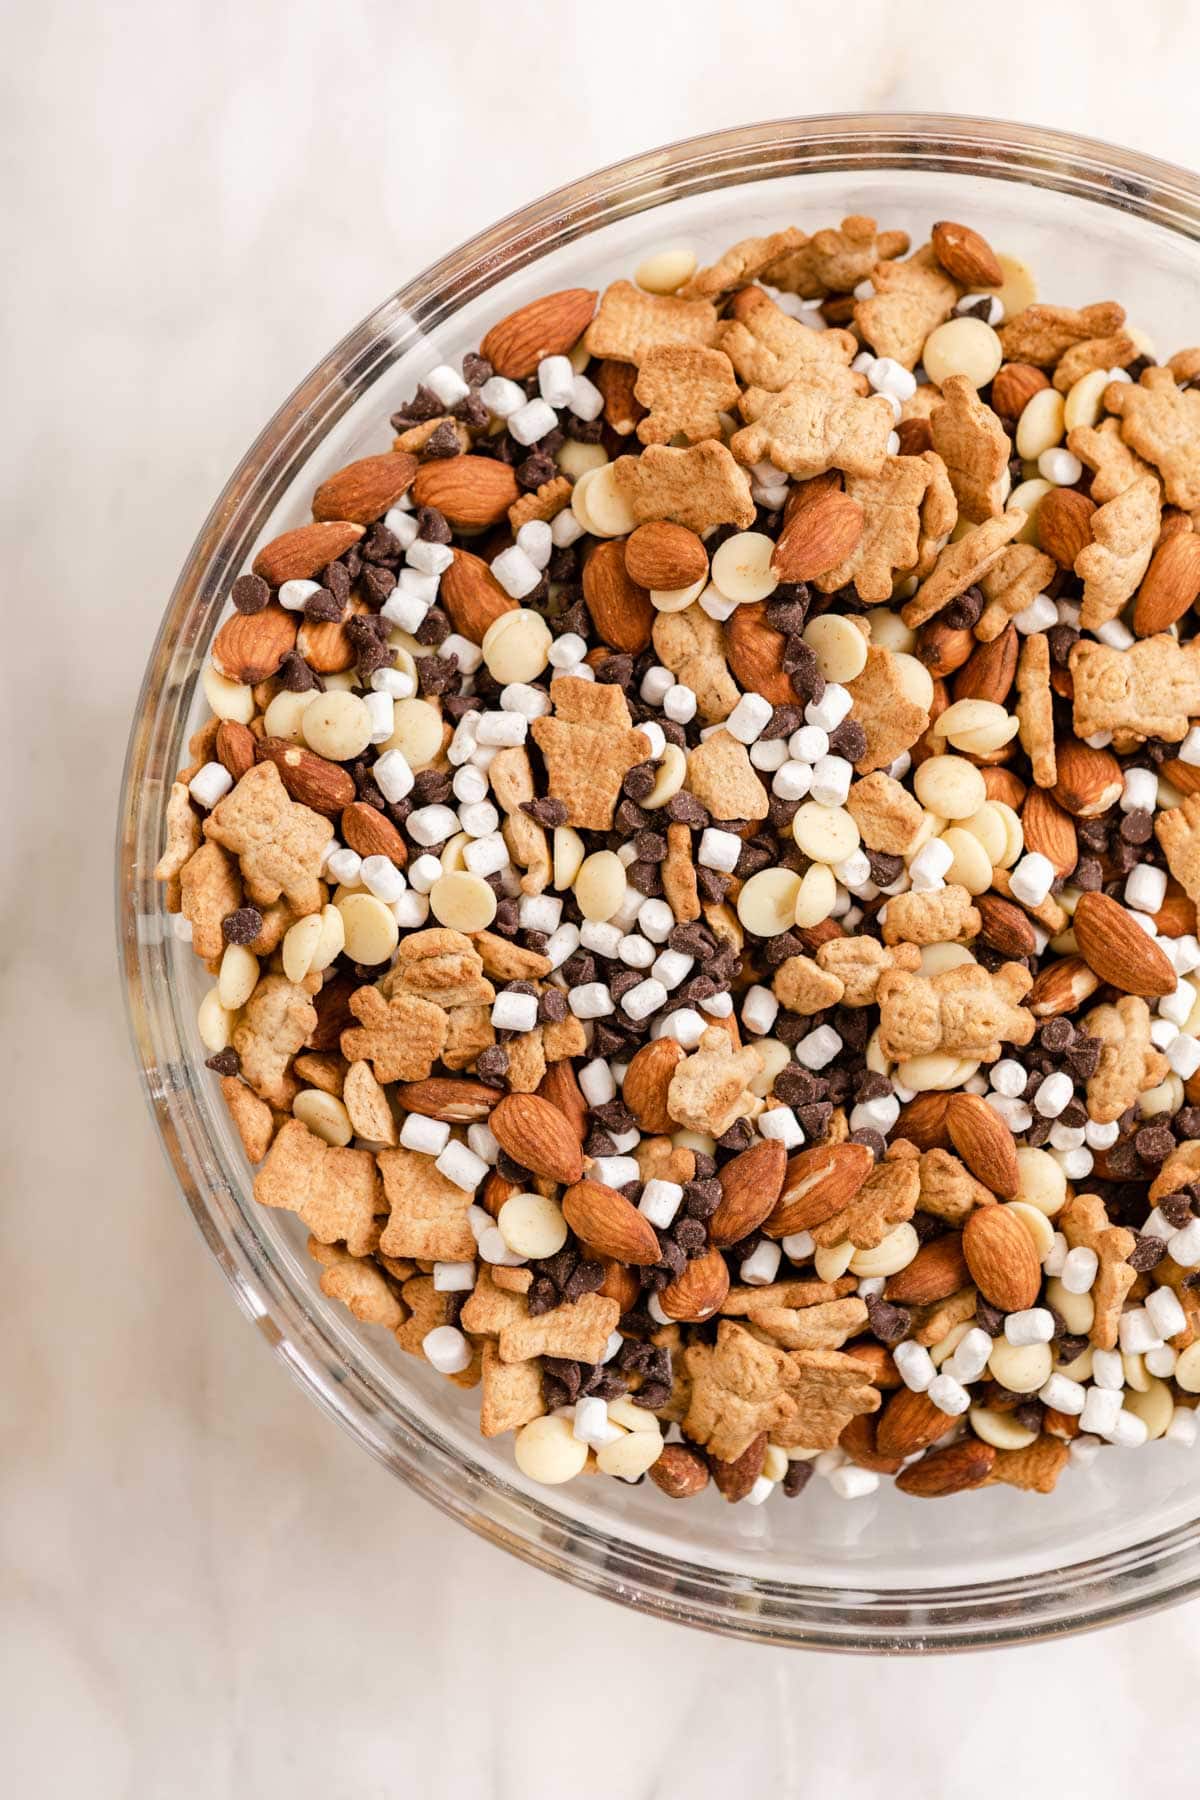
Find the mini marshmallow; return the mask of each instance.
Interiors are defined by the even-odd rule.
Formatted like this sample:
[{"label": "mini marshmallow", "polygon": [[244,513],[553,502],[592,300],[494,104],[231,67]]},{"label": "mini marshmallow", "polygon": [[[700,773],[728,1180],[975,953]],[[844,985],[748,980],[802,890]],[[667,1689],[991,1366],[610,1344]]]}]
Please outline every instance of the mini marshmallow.
[{"label": "mini marshmallow", "polygon": [[537,377],[539,390],[542,398],[552,409],[565,408],[571,403],[575,382],[575,372],[568,357],[558,354],[545,357],[537,364]]},{"label": "mini marshmallow", "polygon": [[785,1236],[781,1241],[784,1254],[793,1262],[798,1264],[813,1256],[815,1249],[815,1242],[810,1231],[799,1231]]},{"label": "mini marshmallow", "polygon": [[848,795],[854,767],[842,757],[829,755],[822,757],[813,765],[811,791],[813,799],[826,806],[839,807],[843,805]]},{"label": "mini marshmallow", "polygon": [[683,1186],[674,1182],[653,1178],[645,1183],[638,1204],[638,1209],[657,1229],[666,1230],[672,1225],[683,1199]]},{"label": "mini marshmallow", "polygon": [[666,738],[662,726],[655,720],[641,721],[638,728],[647,739],[651,747],[650,754],[651,760],[659,760],[665,751],[666,745]]},{"label": "mini marshmallow", "polygon": [[806,705],[804,715],[807,724],[817,726],[829,733],[833,732],[850,713],[853,705],[852,697],[846,688],[836,683],[826,683],[824,694],[819,702],[811,702]]},{"label": "mini marshmallow", "polygon": [[1047,1308],[1035,1307],[1007,1313],[1004,1323],[1004,1337],[1009,1344],[1020,1347],[1050,1342],[1054,1335],[1055,1325],[1054,1316]]},{"label": "mini marshmallow", "polygon": [[771,704],[760,695],[752,691],[744,693],[724,722],[724,729],[746,746],[755,742],[772,718],[774,709]]},{"label": "mini marshmallow", "polygon": [[619,928],[607,922],[588,920],[580,928],[580,940],[582,947],[608,959],[612,959],[618,956],[622,934]]},{"label": "mini marshmallow", "polygon": [[1094,1158],[1091,1151],[1085,1148],[1081,1148],[1064,1152],[1053,1152],[1064,1172],[1070,1180],[1080,1180],[1091,1172],[1094,1162]]},{"label": "mini marshmallow", "polygon": [[641,698],[649,705],[661,705],[667,694],[675,684],[675,677],[671,671],[659,665],[653,665],[647,671],[641,682],[639,690]]},{"label": "mini marshmallow", "polygon": [[278,589],[277,598],[279,603],[285,610],[301,612],[309,599],[319,592],[321,584],[312,580],[294,579],[282,583]]},{"label": "mini marshmallow", "polygon": [[1083,1385],[1059,1373],[1053,1373],[1038,1392],[1038,1397],[1044,1404],[1067,1416],[1079,1416],[1084,1408],[1087,1391]]},{"label": "mini marshmallow", "polygon": [[1102,1150],[1111,1147],[1119,1137],[1119,1125],[1116,1121],[1103,1123],[1096,1121],[1088,1120],[1084,1127],[1085,1141],[1093,1150]]},{"label": "mini marshmallow", "polygon": [[1121,1391],[1125,1384],[1125,1376],[1123,1359],[1119,1351],[1095,1349],[1093,1353],[1092,1366],[1092,1377],[1094,1385],[1102,1390]]},{"label": "mini marshmallow", "polygon": [[627,992],[621,999],[622,1010],[632,1019],[640,1020],[648,1017],[662,1007],[668,999],[668,988],[659,980],[649,976]]},{"label": "mini marshmallow", "polygon": [[415,778],[404,754],[399,749],[391,749],[384,752],[375,762],[372,769],[373,778],[388,803],[394,804],[405,798],[412,789]]},{"label": "mini marshmallow", "polygon": [[1148,1427],[1142,1419],[1127,1409],[1122,1408],[1109,1431],[1106,1435],[1115,1446],[1128,1448],[1139,1447],[1148,1440]]},{"label": "mini marshmallow", "polygon": [[1118,803],[1122,812],[1139,811],[1154,811],[1157,803],[1158,779],[1155,769],[1136,767],[1125,771],[1123,791]]},{"label": "mini marshmallow", "polygon": [[641,906],[636,917],[642,934],[653,942],[660,943],[665,941],[675,926],[674,915],[669,905],[664,901],[656,898],[649,898]]},{"label": "mini marshmallow", "polygon": [[595,1158],[592,1172],[595,1179],[601,1183],[619,1190],[629,1183],[640,1179],[640,1173],[637,1162],[632,1156],[624,1155]]},{"label": "mini marshmallow", "polygon": [[371,723],[369,742],[374,745],[386,742],[391,736],[394,729],[394,703],[392,695],[384,691],[372,690],[364,695],[364,700]]},{"label": "mini marshmallow", "polygon": [[528,733],[528,720],[522,712],[497,710],[474,715],[477,742],[482,746],[511,747],[525,744]]},{"label": "mini marshmallow", "polygon": [[1174,1261],[1182,1267],[1193,1268],[1200,1264],[1200,1219],[1196,1219],[1174,1233],[1168,1240],[1168,1251]]},{"label": "mini marshmallow", "polygon": [[789,754],[797,760],[809,764],[814,764],[829,753],[829,734],[818,726],[806,725],[793,732],[788,740]]},{"label": "mini marshmallow", "polygon": [[189,783],[188,791],[194,800],[207,810],[211,810],[233,787],[232,773],[220,761],[212,761],[204,764]]},{"label": "mini marshmallow", "polygon": [[687,724],[694,716],[697,709],[697,696],[690,687],[676,682],[672,684],[663,699],[662,708],[668,718],[679,724]]},{"label": "mini marshmallow", "polygon": [[1140,1353],[1157,1346],[1161,1341],[1161,1335],[1157,1330],[1146,1307],[1134,1307],[1121,1314],[1118,1330],[1120,1349],[1127,1354]]},{"label": "mini marshmallow", "polygon": [[869,1496],[879,1489],[879,1474],[852,1463],[846,1463],[833,1471],[829,1478],[829,1486],[839,1499],[851,1500]]},{"label": "mini marshmallow", "polygon": [[1054,601],[1044,594],[1038,594],[1032,602],[1014,616],[1013,622],[1019,633],[1028,634],[1044,632],[1057,623],[1057,608]]},{"label": "mini marshmallow", "polygon": [[542,578],[541,571],[518,544],[514,544],[495,556],[490,566],[492,575],[510,597],[519,600],[531,593],[539,584]]},{"label": "mini marshmallow", "polygon": [[406,819],[406,830],[414,841],[424,847],[443,843],[459,832],[458,814],[447,806],[435,804],[415,809]]},{"label": "mini marshmallow", "polygon": [[972,1327],[967,1331],[943,1366],[946,1372],[965,1385],[978,1379],[986,1368],[991,1354],[993,1341],[989,1335],[979,1327]]},{"label": "mini marshmallow", "polygon": [[604,396],[600,389],[585,375],[576,375],[573,380],[570,398],[566,404],[575,417],[585,422],[593,422],[600,416],[604,407]]},{"label": "mini marshmallow", "polygon": [[699,1003],[704,1012],[714,1017],[729,1017],[733,1010],[733,1003],[732,996],[727,992],[721,992],[701,999]]},{"label": "mini marshmallow", "polygon": [[627,934],[620,939],[617,953],[621,961],[631,968],[638,969],[647,969],[651,967],[656,957],[656,947],[647,939],[638,934]]},{"label": "mini marshmallow", "polygon": [[692,1048],[697,1044],[707,1027],[707,1022],[695,1008],[686,1007],[679,1009],[663,1018],[659,1035],[672,1037],[686,1048]]},{"label": "mini marshmallow", "polygon": [[1025,905],[1038,906],[1046,899],[1055,878],[1055,870],[1048,858],[1038,852],[1031,852],[1023,855],[1011,872],[1010,885],[1013,896]]},{"label": "mini marshmallow", "polygon": [[558,421],[553,409],[541,396],[525,402],[509,415],[507,422],[509,433],[521,445],[528,447],[557,428]]},{"label": "mini marshmallow", "polygon": [[1162,907],[1166,892],[1166,870],[1143,862],[1135,867],[1126,880],[1124,891],[1124,898],[1129,907],[1144,913],[1155,913]]},{"label": "mini marshmallow", "polygon": [[431,391],[448,411],[469,396],[470,390],[468,385],[449,364],[439,364],[424,377],[423,385]]},{"label": "mini marshmallow", "polygon": [[580,944],[579,928],[569,921],[557,926],[551,934],[544,948],[543,953],[551,963],[551,970],[556,969],[571,956]]},{"label": "mini marshmallow", "polygon": [[1123,650],[1131,647],[1135,641],[1134,635],[1126,625],[1117,617],[1099,626],[1095,631],[1095,635],[1099,641],[1111,648]]},{"label": "mini marshmallow", "polygon": [[1194,1446],[1200,1433],[1200,1425],[1195,1410],[1176,1405],[1171,1420],[1164,1435],[1165,1439],[1189,1448]]},{"label": "mini marshmallow", "polygon": [[739,1265],[739,1280],[745,1284],[755,1286],[766,1286],[774,1280],[783,1254],[778,1243],[764,1238],[752,1253]]},{"label": "mini marshmallow", "polygon": [[398,925],[403,929],[415,929],[427,923],[430,909],[428,899],[424,894],[414,891],[411,887],[392,904],[391,911]]},{"label": "mini marshmallow", "polygon": [[1070,1250],[1065,1259],[1060,1277],[1067,1291],[1076,1294],[1083,1294],[1089,1292],[1095,1281],[1099,1266],[1099,1259],[1094,1249],[1081,1245]]},{"label": "mini marshmallow", "polygon": [[330,852],[325,861],[324,870],[335,882],[345,886],[357,885],[361,876],[362,859],[359,854],[345,846],[337,846]]},{"label": "mini marshmallow", "polygon": [[897,1121],[901,1104],[893,1092],[855,1105],[850,1113],[850,1127],[852,1131],[867,1129],[875,1130],[886,1136]]},{"label": "mini marshmallow", "polygon": [[470,1342],[462,1332],[453,1326],[439,1326],[430,1331],[421,1341],[422,1352],[431,1365],[440,1373],[449,1375],[461,1372],[469,1366],[472,1354]]},{"label": "mini marshmallow", "polygon": [[926,1391],[930,1400],[941,1411],[952,1417],[960,1415],[970,1407],[970,1396],[965,1387],[944,1369],[930,1383]]},{"label": "mini marshmallow", "polygon": [[809,792],[812,782],[812,768],[808,763],[797,760],[788,760],[783,763],[773,776],[771,784],[772,792],[778,797],[785,800],[801,800]]},{"label": "mini marshmallow", "polygon": [[373,691],[385,694],[394,700],[414,697],[416,689],[414,678],[402,670],[393,668],[380,668],[373,672],[370,679],[370,686]]},{"label": "mini marshmallow", "polygon": [[475,838],[488,837],[496,832],[499,826],[499,815],[494,805],[487,801],[477,801],[460,807],[458,816],[461,829],[469,836]]},{"label": "mini marshmallow", "polygon": [[409,866],[408,877],[410,887],[422,894],[428,893],[444,872],[439,858],[432,855],[418,856]]},{"label": "mini marshmallow", "polygon": [[755,1122],[760,1135],[766,1140],[781,1142],[787,1151],[800,1147],[805,1141],[804,1134],[792,1108],[780,1104],[761,1114]]},{"label": "mini marshmallow", "polygon": [[1033,1099],[1034,1108],[1042,1118],[1055,1119],[1073,1099],[1074,1085],[1071,1077],[1062,1071],[1057,1071],[1044,1078],[1035,1092]]},{"label": "mini marshmallow", "polygon": [[742,841],[736,834],[708,826],[702,833],[696,859],[699,865],[725,873],[733,873],[742,849]]},{"label": "mini marshmallow", "polygon": [[433,1286],[435,1292],[470,1292],[476,1284],[476,1269],[473,1261],[460,1261],[458,1262],[435,1262],[433,1270]]},{"label": "mini marshmallow", "polygon": [[482,1122],[474,1122],[467,1127],[467,1144],[486,1164],[493,1165],[497,1162],[500,1148],[497,1140],[487,1124]]},{"label": "mini marshmallow", "polygon": [[474,1192],[488,1174],[488,1165],[462,1142],[452,1139],[447,1144],[436,1160],[435,1166],[442,1175],[454,1185],[468,1192]]},{"label": "mini marshmallow", "polygon": [[522,387],[516,382],[503,377],[494,376],[484,383],[479,390],[479,398],[497,418],[507,419],[526,403],[526,396]]},{"label": "mini marshmallow", "polygon": [[405,875],[389,858],[382,855],[373,855],[363,859],[360,871],[362,883],[372,895],[389,905],[399,898],[405,892],[407,885]]},{"label": "mini marshmallow", "polygon": [[537,996],[503,989],[496,997],[491,1008],[491,1021],[495,1030],[510,1030],[522,1033],[532,1031],[537,1024],[538,1004]]},{"label": "mini marshmallow", "polygon": [[764,1035],[770,1031],[777,1019],[780,1008],[778,1000],[771,990],[759,984],[754,984],[746,992],[742,1002],[741,1019],[748,1029],[759,1035]]},{"label": "mini marshmallow", "polygon": [[548,653],[550,663],[557,668],[570,668],[587,654],[587,644],[579,634],[569,632],[562,635],[554,640]]},{"label": "mini marshmallow", "polygon": [[1166,1052],[1168,1063],[1173,1072],[1186,1082],[1200,1069],[1200,1040],[1185,1033],[1179,1033],[1167,1047]]},{"label": "mini marshmallow", "polygon": [[592,982],[572,989],[568,996],[568,1004],[575,1017],[583,1019],[592,1019],[609,1015],[614,1009],[612,997],[606,986],[599,982]]},{"label": "mini marshmallow", "polygon": [[917,384],[914,375],[900,363],[886,355],[874,359],[866,372],[869,384],[875,392],[891,395],[901,402],[908,400],[915,394]]},{"label": "mini marshmallow", "polygon": [[1082,464],[1077,456],[1062,445],[1044,451],[1039,455],[1037,463],[1040,476],[1057,486],[1072,487],[1082,476]]},{"label": "mini marshmallow", "polygon": [[799,1041],[794,1047],[794,1059],[813,1072],[823,1068],[842,1050],[842,1040],[838,1032],[828,1025],[822,1025]]},{"label": "mini marshmallow", "polygon": [[[750,746],[749,756],[752,766],[764,773],[774,772],[788,760],[788,748],[786,740],[781,738],[760,738]],[[645,730],[644,724],[638,728]]]},{"label": "mini marshmallow", "polygon": [[450,1124],[410,1112],[406,1117],[399,1135],[399,1142],[404,1147],[431,1156],[438,1156],[448,1145],[450,1134]]},{"label": "mini marshmallow", "polygon": [[453,564],[453,551],[449,545],[438,543],[418,536],[410,545],[406,554],[406,566],[423,574],[440,576]]},{"label": "mini marshmallow", "polygon": [[944,878],[953,863],[953,850],[941,839],[931,839],[921,847],[907,867],[913,890],[917,892],[937,891],[944,886]]},{"label": "mini marshmallow", "polygon": [[[1191,766],[1200,766],[1200,726],[1193,725],[1188,731],[1177,752],[1179,760]],[[1157,782],[1155,785],[1157,793]]]},{"label": "mini marshmallow", "polygon": [[1197,987],[1187,980],[1179,980],[1172,992],[1159,1000],[1158,1007],[1160,1017],[1181,1028],[1187,1021],[1195,1004],[1197,996]]},{"label": "mini marshmallow", "polygon": [[1014,1059],[1006,1058],[999,1061],[992,1066],[990,1078],[993,1089],[1004,1096],[1018,1098],[1023,1095],[1027,1080],[1027,1075],[1023,1066]]},{"label": "mini marshmallow", "polygon": [[574,1406],[572,1434],[576,1439],[598,1450],[621,1437],[621,1429],[608,1419],[607,1403],[597,1395],[579,1397]]},{"label": "mini marshmallow", "polygon": [[679,986],[690,972],[695,962],[694,957],[674,950],[667,950],[658,955],[652,967],[652,974],[669,990]]},{"label": "mini marshmallow", "polygon": [[1158,1336],[1165,1339],[1184,1331],[1187,1327],[1187,1316],[1173,1290],[1165,1285],[1155,1289],[1146,1299],[1145,1310]]}]

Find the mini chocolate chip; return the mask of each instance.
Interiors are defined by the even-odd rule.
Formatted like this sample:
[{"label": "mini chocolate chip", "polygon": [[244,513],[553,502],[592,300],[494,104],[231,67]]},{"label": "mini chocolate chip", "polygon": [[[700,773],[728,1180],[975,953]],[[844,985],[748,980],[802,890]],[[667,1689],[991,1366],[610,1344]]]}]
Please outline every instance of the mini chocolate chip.
[{"label": "mini chocolate chip", "polygon": [[1148,1125],[1138,1130],[1134,1138],[1134,1145],[1138,1156],[1143,1162],[1155,1165],[1162,1163],[1173,1151],[1175,1147],[1174,1137],[1169,1128],[1163,1125]]},{"label": "mini chocolate chip", "polygon": [[520,809],[537,823],[545,828],[552,829],[565,823],[568,816],[568,807],[562,800],[548,796],[521,803]]},{"label": "mini chocolate chip", "polygon": [[297,651],[291,650],[284,658],[276,674],[285,691],[299,693],[324,687],[318,677]]},{"label": "mini chocolate chip", "polygon": [[709,826],[710,816],[706,808],[691,794],[681,791],[674,795],[668,802],[666,810],[671,822],[686,824],[693,829],[702,830]]},{"label": "mini chocolate chip", "polygon": [[646,798],[653,789],[657,776],[656,765],[650,761],[636,765],[627,772],[623,784],[623,791],[636,801]]},{"label": "mini chocolate chip", "polygon": [[240,1073],[240,1057],[237,1051],[230,1046],[205,1059],[205,1067],[222,1076],[234,1076]]},{"label": "mini chocolate chip", "polygon": [[477,1072],[481,1080],[491,1083],[503,1080],[508,1070],[509,1060],[507,1051],[501,1045],[490,1045],[480,1052],[476,1065]]},{"label": "mini chocolate chip", "polygon": [[256,614],[266,607],[270,599],[270,590],[267,582],[260,577],[252,574],[241,575],[234,583],[231,593],[232,602],[238,612],[244,615]]},{"label": "mini chocolate chip", "polygon": [[247,945],[258,937],[263,927],[263,915],[259,909],[251,905],[246,905],[231,912],[222,919],[221,926],[225,941],[230,944]]},{"label": "mini chocolate chip", "polygon": [[912,1323],[911,1313],[906,1309],[887,1302],[872,1294],[866,1300],[870,1328],[881,1343],[887,1346],[898,1343],[907,1335]]},{"label": "mini chocolate chip", "polygon": [[422,454],[428,460],[442,460],[457,457],[461,452],[459,436],[454,423],[449,419],[444,419],[422,446]]},{"label": "mini chocolate chip", "polygon": [[798,1497],[806,1488],[814,1473],[813,1462],[797,1459],[789,1461],[788,1466],[781,1485],[784,1497],[788,1499]]}]

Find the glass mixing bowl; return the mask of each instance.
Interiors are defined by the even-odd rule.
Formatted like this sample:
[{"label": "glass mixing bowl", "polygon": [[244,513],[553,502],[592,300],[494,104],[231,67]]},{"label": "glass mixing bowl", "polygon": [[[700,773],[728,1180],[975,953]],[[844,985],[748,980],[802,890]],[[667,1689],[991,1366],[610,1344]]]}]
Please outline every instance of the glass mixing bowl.
[{"label": "glass mixing bowl", "polygon": [[1115,297],[1165,353],[1200,336],[1200,180],[1184,171],[1117,148],[1055,132],[955,117],[854,116],[782,121],[699,138],[619,164],[535,202],[412,279],[338,345],[272,418],[221,494],[183,569],[150,658],[127,759],[118,858],[120,928],[132,1031],[154,1117],[191,1211],[244,1308],[306,1391],[409,1485],[492,1542],[576,1584],[646,1612],[757,1641],[863,1651],[925,1651],[1026,1641],[1125,1618],[1190,1594],[1200,1586],[1200,1465],[1173,1444],[1104,1452],[1086,1471],[1072,1468],[1049,1498],[997,1487],[929,1505],[884,1488],[868,1500],[841,1502],[819,1481],[797,1502],[731,1508],[713,1492],[676,1506],[650,1485],[590,1479],[552,1490],[529,1485],[512,1464],[511,1440],[483,1441],[476,1432],[477,1403],[320,1294],[298,1219],[252,1203],[249,1169],[204,1059],[195,1021],[204,976],[189,948],[174,937],[152,872],[163,842],[165,796],[202,706],[198,681],[231,584],[259,543],[308,518],[313,488],[351,458],[388,447],[387,417],[430,367],[476,346],[489,324],[540,293],[572,285],[602,287],[661,245],[690,244],[705,262],[735,239],[793,224],[813,230],[855,211],[910,230],[918,243],[936,218],[965,220],[1032,265],[1043,298],[1071,305]]}]

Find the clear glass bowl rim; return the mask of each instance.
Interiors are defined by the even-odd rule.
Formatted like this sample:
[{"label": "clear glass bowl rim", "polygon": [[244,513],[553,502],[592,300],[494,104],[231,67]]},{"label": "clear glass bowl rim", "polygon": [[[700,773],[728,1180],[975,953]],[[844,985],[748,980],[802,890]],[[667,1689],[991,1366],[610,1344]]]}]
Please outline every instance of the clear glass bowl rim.
[{"label": "clear glass bowl rim", "polygon": [[927,1652],[1030,1642],[1130,1618],[1200,1592],[1200,1520],[1106,1555],[1030,1576],[936,1588],[838,1589],[752,1578],[662,1555],[569,1518],[466,1460],[419,1417],[380,1392],[367,1369],[322,1327],[322,1297],[294,1287],[247,1230],[233,1174],[224,1168],[197,1105],[163,953],[165,918],[153,874],[170,776],[179,761],[188,708],[215,617],[278,499],[332,426],[422,332],[431,333],[474,297],[558,247],[615,220],[712,189],[816,171],[854,174],[893,168],[1025,183],[1121,210],[1200,243],[1200,178],[1173,165],[1075,134],[962,116],[926,114],[860,114],[786,119],[699,136],[617,163],[547,195],[472,238],[397,291],[338,344],[282,405],[243,458],[203,525],[176,584],[146,670],[123,773],[116,866],[118,929],[130,1029],[148,1101],[168,1159],[196,1222],[244,1308],[300,1384],[368,1450],[441,1510],[534,1566],[642,1612],[762,1643],[857,1652]]}]

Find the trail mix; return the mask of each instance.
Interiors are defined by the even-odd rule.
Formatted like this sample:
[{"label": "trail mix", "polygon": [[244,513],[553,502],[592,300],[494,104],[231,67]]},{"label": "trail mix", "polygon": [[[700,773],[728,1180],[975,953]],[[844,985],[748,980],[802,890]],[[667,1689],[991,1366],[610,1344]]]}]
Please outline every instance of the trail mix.
[{"label": "trail mix", "polygon": [[1200,714],[1200,347],[1157,363],[1118,303],[1043,305],[1027,269],[963,225],[940,222],[925,245],[854,216],[810,237],[795,228],[736,244],[709,267],[671,251],[605,289],[553,292],[499,321],[460,366],[437,365],[392,418],[392,447],[329,475],[305,523],[265,545],[237,581],[203,681],[211,711],[171,792],[160,877],[177,924],[213,977],[198,1024],[264,1204],[300,1215],[325,1293],[479,1398],[482,1435],[512,1434],[519,1469],[549,1484],[596,1471],[688,1498],[712,1483],[730,1502],[799,1494],[814,1472],[852,1499],[886,1476],[923,1498],[1000,1482],[1047,1493],[1067,1463],[1160,1437],[1192,1445],[1200,1380]]}]

